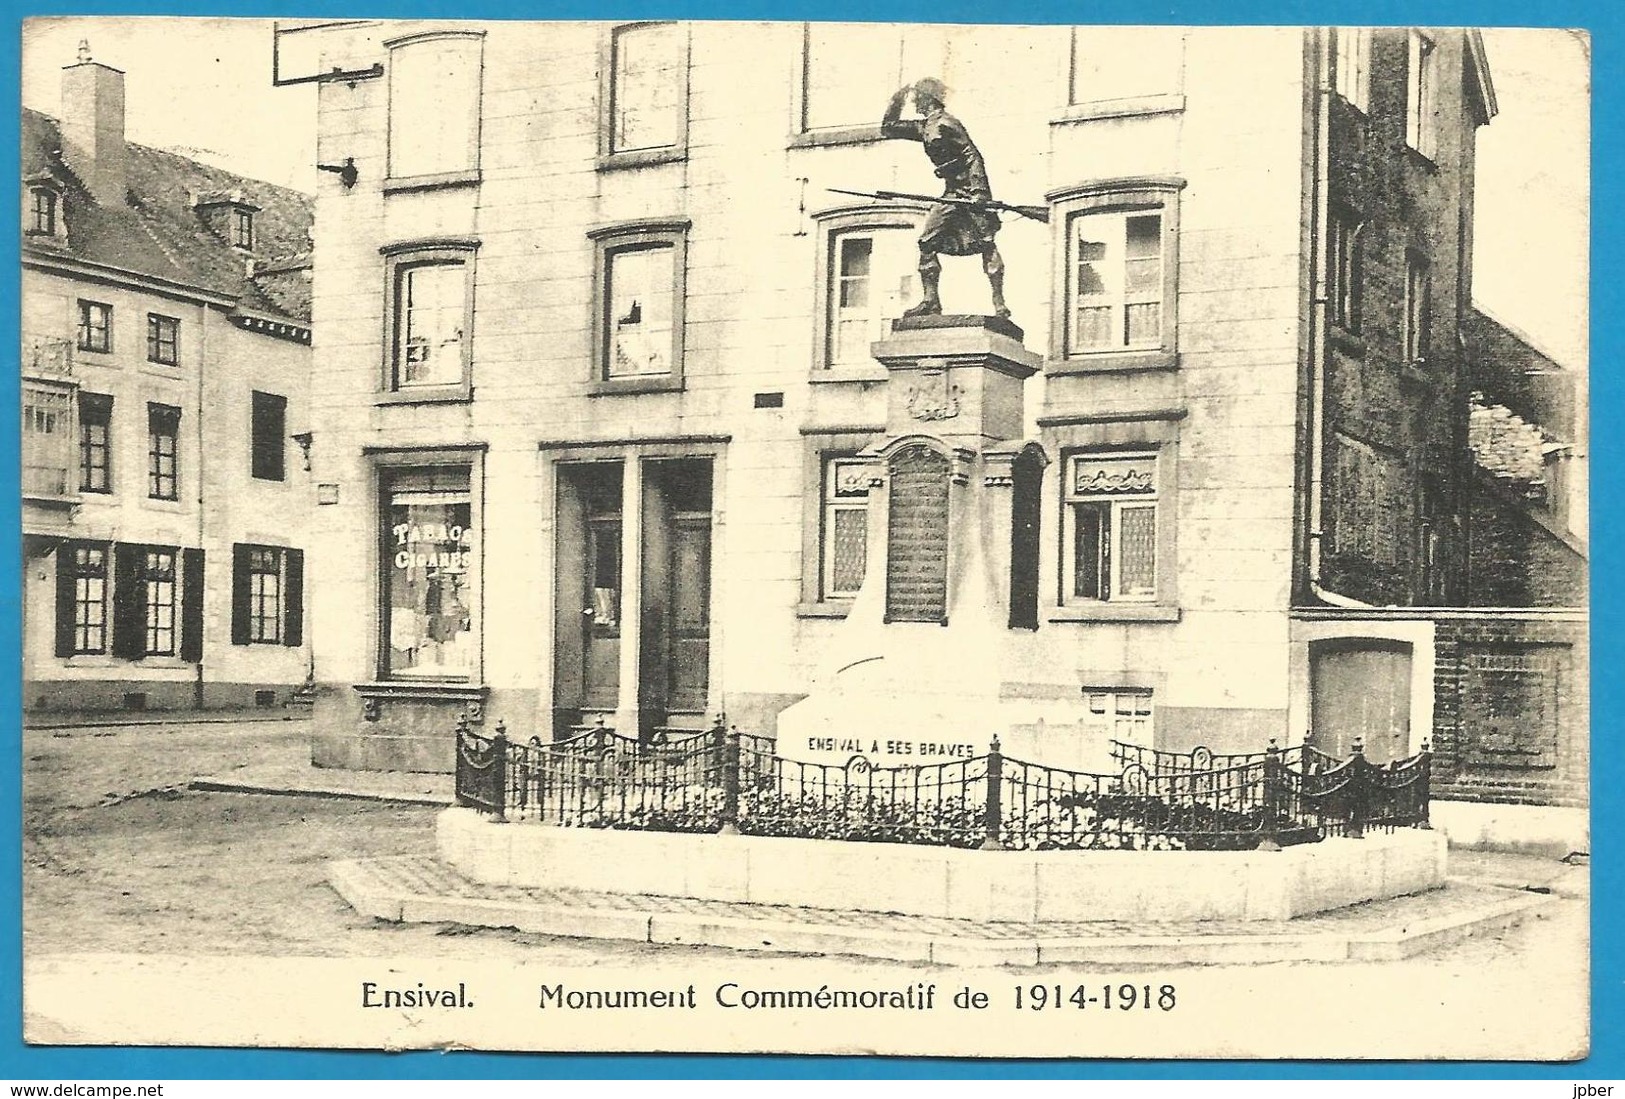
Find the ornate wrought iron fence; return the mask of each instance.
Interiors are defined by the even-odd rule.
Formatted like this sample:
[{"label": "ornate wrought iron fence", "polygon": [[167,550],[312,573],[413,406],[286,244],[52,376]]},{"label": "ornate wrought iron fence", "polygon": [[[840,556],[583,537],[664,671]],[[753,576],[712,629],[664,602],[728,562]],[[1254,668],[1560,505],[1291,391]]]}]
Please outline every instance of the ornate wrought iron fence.
[{"label": "ornate wrought iron fence", "polygon": [[684,738],[641,740],[600,728],[566,741],[511,743],[500,722],[492,738],[475,733],[462,720],[457,735],[456,801],[502,819],[533,820],[564,826],[910,843],[963,848],[1189,850],[1254,849],[1428,823],[1430,751],[1380,767],[1366,760],[1357,742],[1353,757],[1339,761],[1307,747],[1218,756],[1201,747],[1182,754],[1115,742],[1116,775],[1074,771],[1006,758],[995,740],[985,756],[930,765],[878,768],[859,756],[840,766],[779,758],[772,740],[717,726]]}]

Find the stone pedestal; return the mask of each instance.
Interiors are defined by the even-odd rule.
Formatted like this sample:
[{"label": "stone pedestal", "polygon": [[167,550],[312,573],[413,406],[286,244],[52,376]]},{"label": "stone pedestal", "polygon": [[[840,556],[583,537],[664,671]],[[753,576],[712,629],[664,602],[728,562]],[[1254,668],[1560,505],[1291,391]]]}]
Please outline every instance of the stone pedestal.
[{"label": "stone pedestal", "polygon": [[829,650],[809,697],[780,713],[778,751],[791,758],[843,764],[858,754],[876,765],[928,764],[983,755],[994,737],[1005,735],[1013,719],[1000,699],[1013,627],[1012,571],[1014,496],[1034,492],[1046,458],[1037,444],[1022,441],[1023,383],[1036,372],[1041,358],[1021,345],[1021,330],[1000,317],[960,316],[903,319],[871,351],[889,371],[887,430],[864,451],[876,462],[870,493],[866,581]]}]

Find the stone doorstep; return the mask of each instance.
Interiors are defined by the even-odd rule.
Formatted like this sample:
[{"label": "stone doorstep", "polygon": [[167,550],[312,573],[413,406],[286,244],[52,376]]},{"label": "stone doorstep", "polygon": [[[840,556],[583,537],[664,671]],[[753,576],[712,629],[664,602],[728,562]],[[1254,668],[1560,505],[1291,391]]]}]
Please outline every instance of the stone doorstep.
[{"label": "stone doorstep", "polygon": [[516,898],[488,899],[445,893],[432,896],[403,892],[387,870],[402,859],[333,860],[326,865],[329,885],[361,914],[393,922],[447,923],[560,936],[796,954],[839,954],[889,960],[965,966],[1027,966],[1053,964],[1262,964],[1296,961],[1328,962],[1401,960],[1478,935],[1509,930],[1552,899],[1540,893],[1494,897],[1484,907],[1375,931],[1284,931],[1262,925],[1258,934],[1210,935],[1168,934],[987,938],[968,926],[963,936],[941,926],[909,928],[902,917],[894,930],[786,920],[766,907],[761,919],[661,910],[659,900],[648,898],[648,908],[564,907]]}]

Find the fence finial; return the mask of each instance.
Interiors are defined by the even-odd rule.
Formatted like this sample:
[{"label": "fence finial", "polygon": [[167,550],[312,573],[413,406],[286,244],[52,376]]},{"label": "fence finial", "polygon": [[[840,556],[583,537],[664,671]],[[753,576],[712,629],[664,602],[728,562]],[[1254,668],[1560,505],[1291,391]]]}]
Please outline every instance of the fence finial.
[{"label": "fence finial", "polygon": [[605,716],[601,713],[597,715],[595,722],[595,728],[600,731],[604,730],[606,726]]},{"label": "fence finial", "polygon": [[1364,756],[1364,745],[1362,736],[1356,735],[1350,748],[1354,756]]},{"label": "fence finial", "polygon": [[498,719],[495,726],[495,736],[498,738],[506,739],[507,732],[505,723],[502,719]]},{"label": "fence finial", "polygon": [[1431,743],[1429,738],[1424,737],[1420,745],[1420,754],[1429,754],[1431,751]]}]

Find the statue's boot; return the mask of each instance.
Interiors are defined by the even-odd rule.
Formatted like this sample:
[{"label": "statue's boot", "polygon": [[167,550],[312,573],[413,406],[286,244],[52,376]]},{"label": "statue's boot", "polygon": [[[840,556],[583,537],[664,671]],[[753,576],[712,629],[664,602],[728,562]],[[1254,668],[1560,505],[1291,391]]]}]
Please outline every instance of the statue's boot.
[{"label": "statue's boot", "polygon": [[931,299],[927,299],[904,311],[903,316],[910,317],[940,315],[942,311],[940,301]]}]

